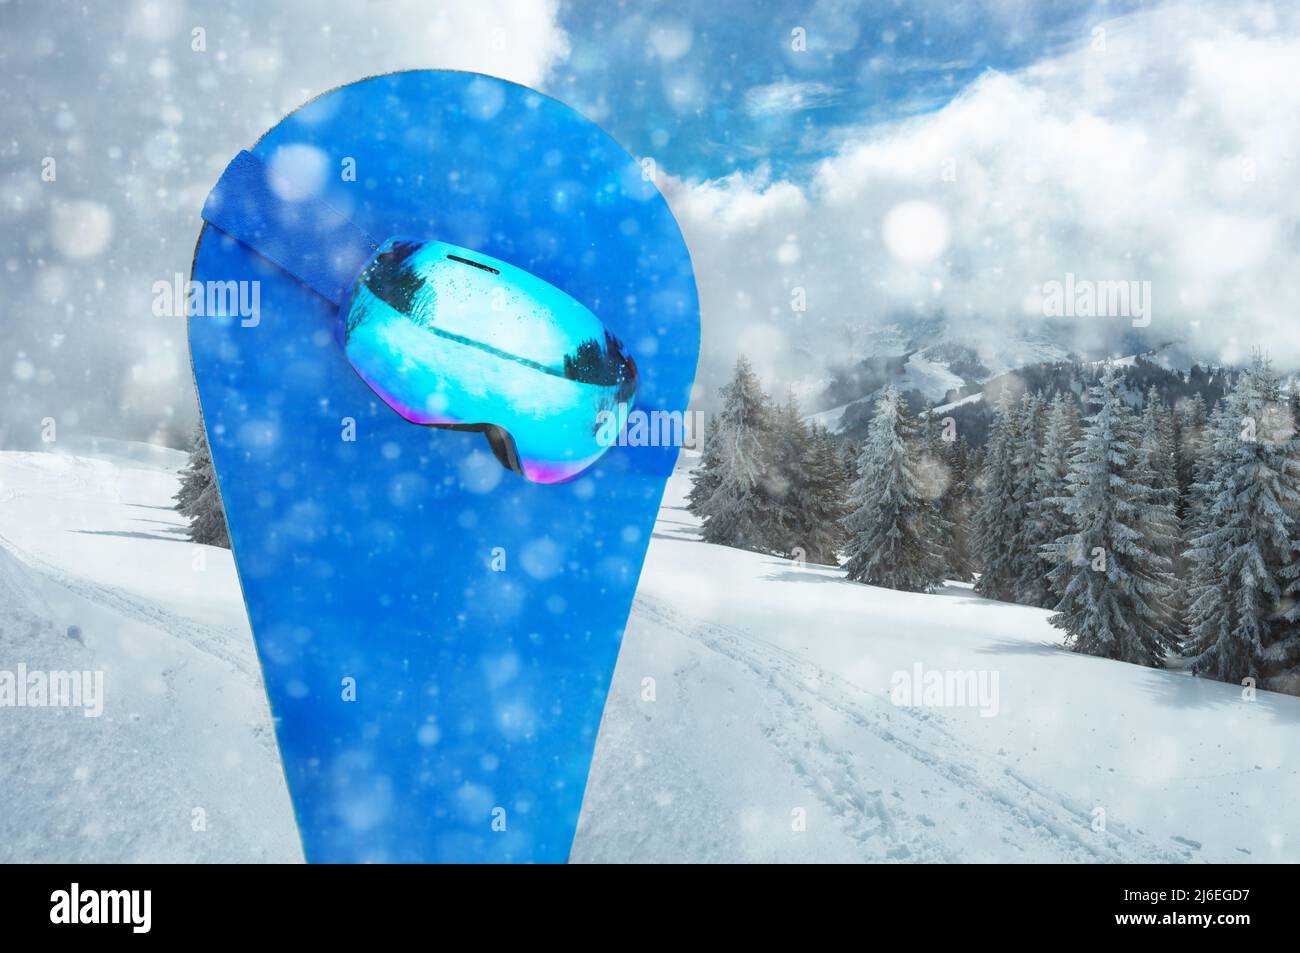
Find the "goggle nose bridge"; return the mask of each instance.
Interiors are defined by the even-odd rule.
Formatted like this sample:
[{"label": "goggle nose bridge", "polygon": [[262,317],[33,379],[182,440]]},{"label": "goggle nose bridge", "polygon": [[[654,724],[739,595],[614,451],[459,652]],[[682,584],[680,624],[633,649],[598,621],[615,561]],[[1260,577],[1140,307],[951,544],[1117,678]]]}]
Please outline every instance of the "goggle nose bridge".
[{"label": "goggle nose bridge", "polygon": [[513,437],[501,426],[494,424],[430,424],[433,428],[453,431],[482,433],[486,438],[493,455],[503,467],[521,476],[525,475]]}]

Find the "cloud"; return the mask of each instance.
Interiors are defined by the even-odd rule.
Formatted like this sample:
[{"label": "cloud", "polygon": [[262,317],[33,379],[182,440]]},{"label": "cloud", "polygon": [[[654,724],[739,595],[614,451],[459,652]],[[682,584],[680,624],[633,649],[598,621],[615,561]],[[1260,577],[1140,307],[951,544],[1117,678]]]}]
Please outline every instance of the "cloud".
[{"label": "cloud", "polygon": [[826,107],[834,103],[838,90],[828,84],[814,81],[781,81],[749,89],[745,97],[745,109],[750,115],[757,116]]},{"label": "cloud", "polygon": [[[483,72],[541,87],[555,63],[567,55],[568,38],[557,22],[558,0],[522,3],[515,0],[382,0],[324,5],[303,0],[282,3],[193,5],[141,0],[130,5],[90,5],[71,16],[43,4],[6,9],[0,56],[11,74],[24,77],[23,93],[0,100],[6,145],[0,154],[0,292],[5,301],[7,359],[0,368],[0,446],[28,445],[39,438],[42,418],[54,416],[62,433],[112,434],[135,439],[186,432],[196,414],[183,321],[152,316],[152,284],[189,271],[202,200],[229,158],[310,97],[366,76],[403,69],[439,67]],[[42,181],[43,159],[56,159],[56,181]],[[304,154],[280,158],[308,164],[318,158]],[[200,29],[205,50],[193,50]]]},{"label": "cloud", "polygon": [[[1152,282],[1152,340],[1184,338],[1202,358],[1237,362],[1259,345],[1288,367],[1300,366],[1300,108],[1300,87],[1292,79],[1300,48],[1296,14],[1265,5],[1178,5],[1108,21],[1056,55],[1016,73],[987,72],[940,110],[907,121],[859,129],[801,182],[772,181],[762,172],[702,183],[673,180],[665,185],[694,257],[701,289],[705,335],[701,382],[709,392],[724,378],[737,350],[754,345],[753,359],[770,380],[816,373],[816,364],[844,354],[851,330],[892,322],[902,315],[948,315],[950,325],[972,335],[999,336],[1042,325],[1026,304],[1040,301],[1042,285],[1070,273],[1094,280],[1135,280]],[[1069,327],[1074,347],[1106,342],[1132,329],[1124,321],[1089,319]],[[808,311],[791,307],[795,288],[805,289]]]}]

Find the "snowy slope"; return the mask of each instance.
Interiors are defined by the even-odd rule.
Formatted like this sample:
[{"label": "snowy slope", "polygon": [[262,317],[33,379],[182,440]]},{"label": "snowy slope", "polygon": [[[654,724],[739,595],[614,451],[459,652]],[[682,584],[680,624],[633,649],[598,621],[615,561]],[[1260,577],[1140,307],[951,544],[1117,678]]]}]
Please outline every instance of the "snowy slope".
[{"label": "snowy slope", "polygon": [[[603,721],[573,856],[574,860],[834,861],[891,860],[1275,861],[1296,858],[1298,831],[1287,815],[1300,796],[1300,699],[1266,693],[1245,704],[1234,687],[1066,653],[1041,610],[988,602],[959,586],[925,597],[846,583],[837,571],[702,544],[682,502],[688,481],[680,472],[669,484]],[[110,459],[35,453],[0,453],[0,667],[104,670],[108,705],[98,720],[70,710],[0,708],[0,860],[301,860],[301,856],[230,553],[203,547],[207,568],[197,572],[170,501],[181,457],[150,448],[100,447]],[[982,718],[977,708],[907,709],[890,704],[889,676],[920,662],[927,668],[998,672],[999,714]],[[190,830],[195,807],[206,811],[207,831]],[[1093,831],[1094,809],[1105,808],[1106,833]]]},{"label": "snowy slope", "polygon": [[[702,544],[682,500],[689,484],[681,472],[672,480],[644,572],[604,718],[573,858],[582,861],[1280,861],[1300,858],[1300,831],[1289,808],[1300,799],[1300,698],[1262,692],[1249,704],[1233,686],[1069,653],[1041,610],[986,601],[958,585],[934,595],[905,594],[846,582],[838,571]],[[890,703],[890,676],[918,664],[934,669],[998,673],[1000,711],[984,718],[976,707],[903,708]],[[1092,829],[1098,808],[1104,810],[1105,832]],[[806,830],[792,830],[798,808],[804,812]],[[654,701],[645,700],[646,679],[654,679]]]},{"label": "snowy slope", "polygon": [[99,458],[45,453],[0,452],[0,669],[103,671],[105,703],[102,716],[88,719],[77,709],[5,707],[0,717],[0,861],[301,861],[301,851],[230,552],[188,544],[171,501],[184,455],[161,448],[112,442],[94,448]]},{"label": "snowy slope", "polygon": [[854,401],[828,410],[808,415],[804,418],[806,422],[813,423],[825,428],[836,434],[841,430],[841,419],[845,410],[860,402]]},{"label": "snowy slope", "polygon": [[919,352],[910,356],[902,375],[895,383],[896,388],[903,392],[916,391],[929,401],[940,401],[951,391],[959,389],[967,383],[961,376],[950,371],[946,363],[929,360]]},{"label": "snowy slope", "polygon": [[983,392],[978,392],[942,405],[936,406],[929,411],[924,410],[920,411],[919,416],[925,416],[931,412],[937,415],[944,414],[957,408],[981,402],[983,399]]}]

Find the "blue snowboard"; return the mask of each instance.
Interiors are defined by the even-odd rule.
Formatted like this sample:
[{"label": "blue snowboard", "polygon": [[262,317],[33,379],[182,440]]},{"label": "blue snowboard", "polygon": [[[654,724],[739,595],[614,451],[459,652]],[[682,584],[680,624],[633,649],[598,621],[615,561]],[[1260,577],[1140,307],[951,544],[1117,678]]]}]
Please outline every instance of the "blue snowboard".
[{"label": "blue snowboard", "polygon": [[[192,277],[198,282],[258,281],[258,315],[190,316],[188,330],[194,372],[243,589],[306,855],[311,862],[565,861],[571,847],[600,719],[656,512],[677,451],[672,447],[616,447],[571,483],[539,486],[500,466],[482,434],[414,426],[383,404],[349,366],[336,340],[337,309],[302,283],[212,227],[203,229],[196,249]],[[635,410],[683,413],[690,394],[699,347],[698,303],[689,255],[670,210],[639,165],[599,128],[557,101],[520,86],[469,72],[417,71],[374,77],[326,93],[281,121],[250,150],[274,170],[280,163],[317,177],[320,197],[373,237],[426,237],[461,245],[524,268],[589,306],[634,355],[640,375]]]}]

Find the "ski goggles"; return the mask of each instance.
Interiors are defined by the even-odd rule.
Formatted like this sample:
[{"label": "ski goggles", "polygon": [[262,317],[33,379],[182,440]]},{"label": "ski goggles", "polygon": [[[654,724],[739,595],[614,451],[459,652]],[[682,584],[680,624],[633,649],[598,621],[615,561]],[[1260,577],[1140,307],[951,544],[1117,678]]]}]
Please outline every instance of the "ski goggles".
[{"label": "ski goggles", "polygon": [[548,484],[570,480],[597,462],[616,441],[636,396],[637,368],[622,344],[589,309],[564,292],[527,271],[478,252],[439,241],[393,237],[378,244],[333,207],[317,199],[295,196],[252,154],[242,151],[229,165],[207,199],[201,216],[206,222],[276,264],[338,307],[337,339],[351,367],[388,406],[409,422],[440,428],[483,432],[499,462],[533,482]]}]

